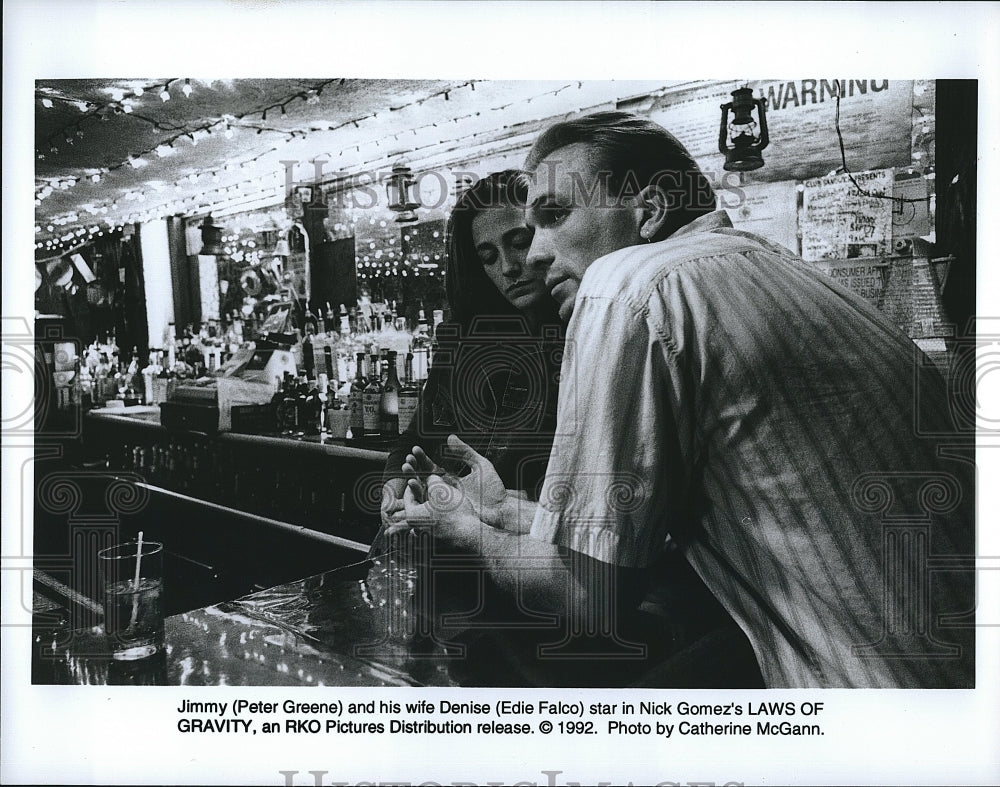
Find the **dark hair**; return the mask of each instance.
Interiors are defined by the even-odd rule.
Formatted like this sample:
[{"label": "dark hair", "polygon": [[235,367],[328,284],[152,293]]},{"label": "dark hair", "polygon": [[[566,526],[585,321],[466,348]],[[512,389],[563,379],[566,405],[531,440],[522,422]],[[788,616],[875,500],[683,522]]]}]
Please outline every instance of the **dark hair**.
[{"label": "dark hair", "polygon": [[[527,194],[527,179],[523,171],[510,169],[490,174],[478,181],[460,196],[449,218],[446,232],[448,253],[446,280],[446,290],[452,321],[459,324],[466,334],[475,318],[487,316],[517,316],[521,313],[506,300],[486,274],[474,244],[472,230],[473,219],[483,210],[505,206],[523,207]],[[553,300],[551,316],[545,315],[543,322],[559,323],[557,309]]]},{"label": "dark hair", "polygon": [[594,155],[594,167],[597,172],[606,173],[609,192],[623,197],[632,196],[647,185],[660,185],[670,198],[670,215],[666,224],[653,240],[662,239],[699,216],[716,210],[715,194],[711,185],[685,147],[663,127],[641,116],[621,111],[603,111],[556,123],[544,130],[534,143],[525,161],[525,169],[530,172],[536,169],[540,162],[558,149],[577,143],[587,144]]}]

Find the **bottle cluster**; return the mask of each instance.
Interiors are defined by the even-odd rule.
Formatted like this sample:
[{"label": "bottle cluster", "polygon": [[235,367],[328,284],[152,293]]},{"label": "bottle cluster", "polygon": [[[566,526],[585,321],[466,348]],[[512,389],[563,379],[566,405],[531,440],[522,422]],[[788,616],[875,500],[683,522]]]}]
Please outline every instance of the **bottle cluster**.
[{"label": "bottle cluster", "polygon": [[[297,340],[291,348],[297,372],[275,378],[271,407],[275,432],[289,437],[324,436],[343,439],[392,438],[406,431],[417,411],[420,392],[433,360],[434,338],[423,309],[419,311],[416,329],[408,331],[405,318],[397,316],[395,305],[361,302],[349,309],[342,303],[337,313],[328,302],[323,309],[307,303],[303,319],[295,321],[292,334]],[[158,404],[167,400],[178,381],[211,377],[224,370],[237,351],[255,348],[256,327],[236,311],[226,321],[212,320],[178,330],[173,322],[168,324],[161,347],[151,347],[147,361],[141,368],[137,348],[123,361],[113,335],[88,347],[77,362],[74,390],[75,401],[85,408],[106,406],[113,398],[128,404]],[[441,311],[434,311],[435,326],[442,320]]]}]

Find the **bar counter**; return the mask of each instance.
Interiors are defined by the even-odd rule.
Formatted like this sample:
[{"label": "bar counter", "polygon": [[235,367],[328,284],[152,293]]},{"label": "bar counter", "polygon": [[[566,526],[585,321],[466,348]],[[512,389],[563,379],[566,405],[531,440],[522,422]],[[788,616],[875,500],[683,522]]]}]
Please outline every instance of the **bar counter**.
[{"label": "bar counter", "polygon": [[[132,662],[113,661],[102,628],[36,634],[36,683],[135,685],[228,685],[455,686],[459,680],[448,669],[462,649],[421,635],[413,578],[393,566],[364,562],[215,605],[174,615],[165,620],[165,651],[156,656]],[[461,626],[449,633],[461,634]]]},{"label": "bar counter", "polygon": [[[164,429],[154,407],[125,411],[93,411],[83,418],[84,467],[39,463],[39,507],[48,518],[35,526],[34,684],[469,686],[512,687],[658,686],[734,687],[759,685],[759,674],[745,638],[734,625],[706,619],[680,620],[641,608],[615,620],[615,631],[593,632],[592,625],[535,609],[523,598],[511,598],[494,587],[476,556],[449,551],[411,533],[368,555],[378,527],[384,446],[347,444],[326,439],[234,434],[210,435]],[[101,590],[94,569],[98,548],[135,537],[141,529],[145,539],[164,543],[165,650],[156,656],[135,662],[113,661],[102,629]],[[56,494],[59,483],[74,482],[80,494]],[[522,571],[539,570],[539,565],[526,558]],[[542,570],[566,570],[561,562]]]},{"label": "bar counter", "polygon": [[374,438],[352,441],[317,435],[286,436],[271,434],[208,433],[164,428],[158,406],[92,410],[84,416],[82,438],[92,463],[133,482],[150,495],[164,497],[252,521],[272,529],[289,531],[294,535],[364,553],[378,530],[382,471],[391,441]]}]

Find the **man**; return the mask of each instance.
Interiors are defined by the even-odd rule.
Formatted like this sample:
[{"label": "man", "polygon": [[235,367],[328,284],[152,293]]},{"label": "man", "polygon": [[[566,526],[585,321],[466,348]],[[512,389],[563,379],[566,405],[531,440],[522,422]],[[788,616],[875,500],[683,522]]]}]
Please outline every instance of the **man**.
[{"label": "man", "polygon": [[[875,309],[778,246],[733,228],[724,213],[712,211],[711,190],[684,148],[660,126],[627,113],[606,112],[557,124],[542,133],[529,154],[528,221],[536,229],[528,263],[549,265],[546,282],[569,324],[555,441],[538,507],[499,494],[488,464],[460,443],[453,443],[475,470],[458,488],[432,475],[426,502],[418,505],[415,482],[407,493],[407,519],[431,519],[440,538],[478,550],[499,582],[593,616],[638,596],[628,591],[670,538],[750,638],[768,686],[968,687],[974,682],[972,628],[945,628],[972,609],[971,581],[959,571],[931,572],[932,559],[973,555],[973,463],[968,447],[941,448],[932,435],[950,432],[946,387],[907,338]],[[521,571],[526,560],[562,557],[572,572]],[[410,467],[427,470],[429,460],[416,450]],[[484,502],[480,488],[495,490]]]}]

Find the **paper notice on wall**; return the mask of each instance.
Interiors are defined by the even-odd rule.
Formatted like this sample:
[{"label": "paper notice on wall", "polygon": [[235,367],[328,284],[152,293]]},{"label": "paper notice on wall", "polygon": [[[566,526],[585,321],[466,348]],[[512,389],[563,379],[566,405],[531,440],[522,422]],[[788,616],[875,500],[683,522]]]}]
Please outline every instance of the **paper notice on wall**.
[{"label": "paper notice on wall", "polygon": [[[804,184],[803,212],[801,221],[802,259],[810,261],[886,256],[891,249],[893,212],[892,196],[893,176],[892,170],[876,170],[868,172],[853,173],[853,182],[847,174],[806,180]],[[865,196],[858,187],[869,194],[882,196]]]},{"label": "paper notice on wall", "polygon": [[771,183],[749,184],[718,189],[719,208],[726,210],[735,227],[758,235],[772,242],[782,245],[797,254],[799,244],[797,234],[797,184],[793,181]]},{"label": "paper notice on wall", "polygon": [[893,191],[893,240],[926,236],[931,232],[928,183],[921,171],[913,172],[903,170],[896,173]]},{"label": "paper notice on wall", "polygon": [[888,263],[877,261],[852,262],[840,260],[841,261],[822,261],[816,266],[844,286],[880,308],[889,272]]},{"label": "paper notice on wall", "polygon": [[[913,82],[904,80],[866,79],[815,79],[751,81],[747,83],[755,97],[765,97],[770,143],[763,151],[764,167],[750,176],[773,181],[818,177],[834,170],[842,165],[836,127],[837,98],[840,94],[840,127],[848,157],[847,165],[853,171],[910,165],[913,104]],[[732,100],[731,91],[744,84],[728,81],[694,85],[688,89],[673,89],[657,100],[649,114],[650,119],[664,126],[689,150],[701,168],[717,182],[722,178],[724,157],[718,150],[721,113],[720,106]]]}]

